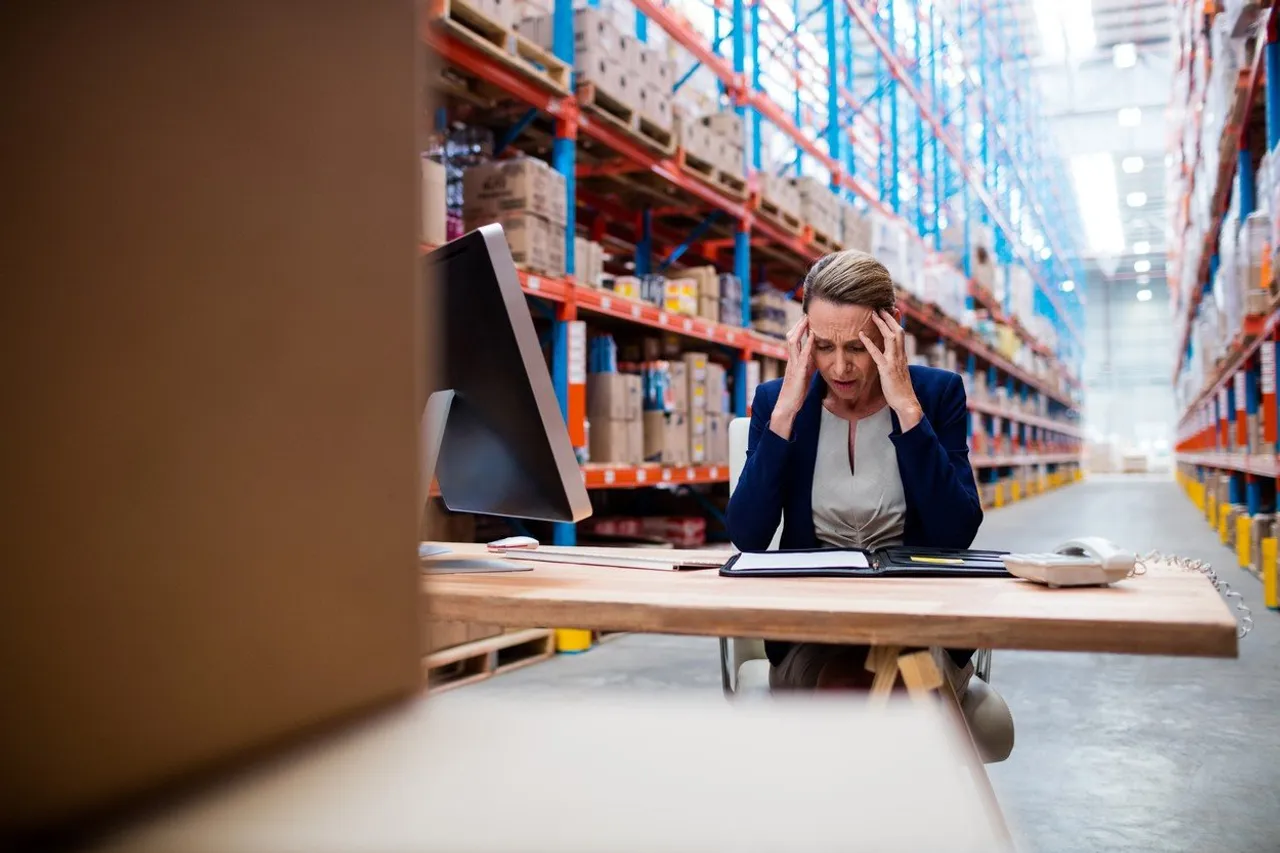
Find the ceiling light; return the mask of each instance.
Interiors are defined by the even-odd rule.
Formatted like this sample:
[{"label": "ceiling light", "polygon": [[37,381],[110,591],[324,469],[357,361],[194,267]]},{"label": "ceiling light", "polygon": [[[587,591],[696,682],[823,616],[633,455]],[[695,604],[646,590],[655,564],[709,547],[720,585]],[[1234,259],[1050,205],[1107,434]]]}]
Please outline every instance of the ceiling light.
[{"label": "ceiling light", "polygon": [[1136,45],[1131,42],[1117,43],[1113,48],[1113,62],[1117,68],[1128,68],[1133,67],[1136,63]]},{"label": "ceiling light", "polygon": [[1138,285],[1143,286],[1148,285],[1151,280],[1151,276],[1147,274],[1138,275],[1136,280]]},{"label": "ceiling light", "polygon": [[1067,292],[1072,292],[1075,288],[1075,284],[1073,280],[1065,280],[1061,286],[1062,291]]},{"label": "ceiling light", "polygon": [[1141,191],[1127,194],[1126,199],[1127,205],[1136,209],[1145,205],[1147,201],[1147,195]]},{"label": "ceiling light", "polygon": [[1134,271],[1137,273],[1146,273],[1150,271],[1151,267],[1151,261],[1143,259],[1135,262],[1134,265]]},{"label": "ceiling light", "polygon": [[1114,157],[1110,152],[1096,152],[1071,158],[1071,168],[1077,201],[1088,241],[1092,251],[1118,253],[1122,251],[1125,243],[1123,227],[1120,216]]},{"label": "ceiling light", "polygon": [[1130,174],[1136,174],[1142,172],[1145,164],[1142,156],[1131,156],[1123,158],[1121,165],[1124,172]]},{"label": "ceiling light", "polygon": [[1118,120],[1121,127],[1136,127],[1141,124],[1142,116],[1141,110],[1136,107],[1127,107],[1119,110],[1118,115]]},{"label": "ceiling light", "polygon": [[1145,255],[1149,253],[1151,248],[1149,241],[1136,241],[1133,245],[1132,250],[1134,254],[1141,255]]},{"label": "ceiling light", "polygon": [[1143,302],[1150,301],[1152,298],[1152,290],[1144,288],[1136,292],[1136,297],[1138,301]]}]

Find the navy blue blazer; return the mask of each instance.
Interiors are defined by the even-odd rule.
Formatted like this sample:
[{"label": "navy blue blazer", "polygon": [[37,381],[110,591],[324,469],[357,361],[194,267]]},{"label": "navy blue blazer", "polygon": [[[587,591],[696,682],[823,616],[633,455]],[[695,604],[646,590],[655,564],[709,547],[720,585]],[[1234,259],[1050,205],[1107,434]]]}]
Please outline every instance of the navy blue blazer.
[{"label": "navy blue blazer", "polygon": [[[908,368],[913,386],[924,416],[914,428],[902,433],[896,413],[892,413],[891,441],[895,448],[906,501],[904,545],[969,548],[984,517],[968,453],[967,426],[967,399],[960,375],[948,371],[916,365]],[[746,460],[728,506],[728,530],[731,540],[741,551],[767,550],[780,521],[784,522],[779,548],[786,549],[818,548],[811,501],[825,383],[816,373],[801,409],[794,418],[791,439],[783,439],[770,429],[770,420],[782,386],[781,378],[758,385],[753,401]],[[784,644],[768,643],[769,656],[776,666],[785,650]],[[970,653],[952,652],[960,664]]]}]

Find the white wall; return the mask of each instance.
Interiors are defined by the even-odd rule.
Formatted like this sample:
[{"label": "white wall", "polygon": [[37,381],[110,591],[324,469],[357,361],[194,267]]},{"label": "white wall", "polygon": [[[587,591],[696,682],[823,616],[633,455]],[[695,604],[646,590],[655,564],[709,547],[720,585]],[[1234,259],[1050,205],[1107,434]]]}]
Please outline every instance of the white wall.
[{"label": "white wall", "polygon": [[1172,380],[1172,321],[1164,278],[1154,276],[1149,286],[1154,296],[1149,302],[1139,302],[1134,295],[1141,288],[1131,280],[1103,283],[1100,276],[1091,276],[1087,306],[1084,425],[1094,440],[1114,439],[1122,450],[1131,449],[1167,452],[1173,437],[1175,415]]}]

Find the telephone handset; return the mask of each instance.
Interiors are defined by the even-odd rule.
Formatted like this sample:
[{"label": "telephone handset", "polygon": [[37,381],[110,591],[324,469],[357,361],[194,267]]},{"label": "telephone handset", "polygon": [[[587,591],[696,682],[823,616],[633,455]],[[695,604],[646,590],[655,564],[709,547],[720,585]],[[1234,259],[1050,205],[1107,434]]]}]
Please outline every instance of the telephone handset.
[{"label": "telephone handset", "polygon": [[1006,569],[1017,577],[1053,587],[1106,585],[1123,580],[1133,573],[1138,558],[1134,552],[1124,550],[1103,537],[1083,537],[1064,542],[1051,553],[1037,553],[1007,554],[1002,557]]}]

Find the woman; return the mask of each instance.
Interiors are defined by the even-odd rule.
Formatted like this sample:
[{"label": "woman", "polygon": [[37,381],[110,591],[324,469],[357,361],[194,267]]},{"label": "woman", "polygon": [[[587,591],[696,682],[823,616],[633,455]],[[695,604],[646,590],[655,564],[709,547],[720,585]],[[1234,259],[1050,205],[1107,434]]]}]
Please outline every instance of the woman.
[{"label": "woman", "polygon": [[[781,518],[781,548],[855,547],[869,550],[894,544],[965,548],[971,544],[984,517],[968,456],[966,395],[960,376],[949,371],[908,365],[892,279],[883,265],[866,253],[850,250],[827,255],[814,265],[804,279],[804,317],[788,334],[789,357],[783,379],[760,384],[754,396],[746,461],[728,507],[730,539],[741,550],[767,550]],[[873,677],[865,669],[866,647],[767,641],[772,689],[865,688]],[[972,674],[971,650],[948,650],[955,668],[947,674],[962,697]]]}]

